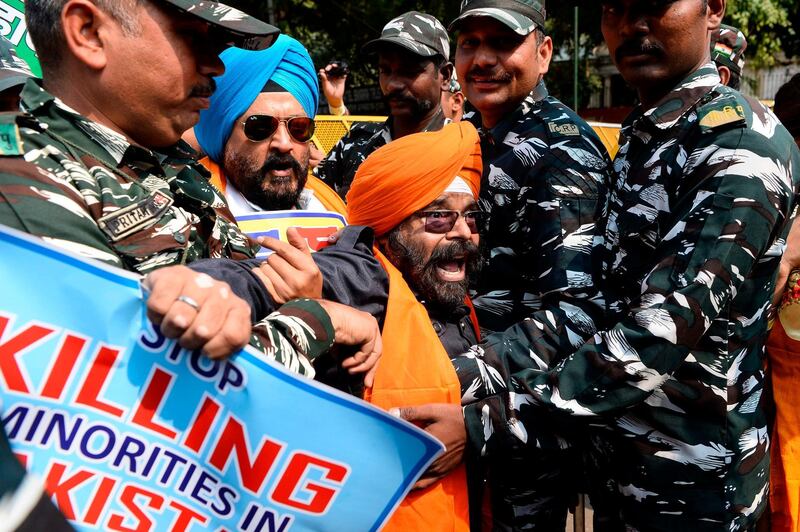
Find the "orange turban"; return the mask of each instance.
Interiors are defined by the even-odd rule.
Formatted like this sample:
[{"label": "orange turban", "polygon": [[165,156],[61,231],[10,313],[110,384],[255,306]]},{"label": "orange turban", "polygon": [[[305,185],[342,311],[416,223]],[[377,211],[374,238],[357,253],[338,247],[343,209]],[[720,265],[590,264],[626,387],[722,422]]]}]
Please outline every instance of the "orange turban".
[{"label": "orange turban", "polygon": [[475,197],[479,196],[482,167],[479,136],[474,126],[467,121],[447,125],[439,131],[414,134],[402,137],[373,152],[359,167],[347,197],[348,221],[351,225],[362,225],[372,227],[378,237],[384,235],[411,215],[430,204],[444,192],[457,175],[467,182]]}]

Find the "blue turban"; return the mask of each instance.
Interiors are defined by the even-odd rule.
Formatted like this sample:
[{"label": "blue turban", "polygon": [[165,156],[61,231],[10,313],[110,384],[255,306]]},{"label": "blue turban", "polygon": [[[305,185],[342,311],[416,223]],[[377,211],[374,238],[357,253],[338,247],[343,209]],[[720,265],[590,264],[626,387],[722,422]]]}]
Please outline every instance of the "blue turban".
[{"label": "blue turban", "polygon": [[219,163],[223,160],[224,148],[236,121],[253,103],[269,81],[275,82],[296,98],[308,116],[315,117],[319,99],[319,88],[317,76],[313,63],[307,51],[300,42],[286,35],[281,35],[274,44],[265,50],[251,51],[235,48],[228,48],[220,56],[226,68],[222,76],[215,78],[217,89],[211,98],[209,109],[202,111],[194,132],[202,149],[214,161]]}]

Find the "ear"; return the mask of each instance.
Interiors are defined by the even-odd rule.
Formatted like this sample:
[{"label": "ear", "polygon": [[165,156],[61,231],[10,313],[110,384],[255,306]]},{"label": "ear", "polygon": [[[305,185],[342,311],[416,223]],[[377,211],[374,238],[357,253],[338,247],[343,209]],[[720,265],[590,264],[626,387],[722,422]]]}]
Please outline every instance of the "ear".
[{"label": "ear", "polygon": [[711,31],[718,29],[725,14],[726,10],[726,0],[708,0],[707,5],[708,30]]},{"label": "ear", "polygon": [[391,260],[391,253],[388,246],[388,238],[385,234],[381,236],[376,238],[375,243],[378,248],[385,256]]},{"label": "ear", "polygon": [[453,95],[454,107],[456,112],[457,111],[463,108],[465,101],[465,97],[463,93],[459,91]]},{"label": "ear", "polygon": [[722,84],[727,86],[731,76],[731,70],[724,66],[716,66],[719,73]]},{"label": "ear", "polygon": [[111,17],[99,9],[95,4],[88,0],[69,0],[62,9],[61,20],[67,48],[76,59],[91,69],[100,70],[106,66],[107,62],[106,49],[104,39],[106,34],[105,29],[114,22]]},{"label": "ear", "polygon": [[446,62],[440,69],[440,73],[442,77],[441,90],[445,91],[449,89],[449,84],[454,72],[454,65],[450,62]]},{"label": "ear", "polygon": [[[544,75],[548,72],[553,53],[553,43],[550,36],[545,36],[541,45],[538,47],[536,60],[538,61],[540,69],[540,76]],[[529,38],[536,39],[535,35],[531,34]]]}]

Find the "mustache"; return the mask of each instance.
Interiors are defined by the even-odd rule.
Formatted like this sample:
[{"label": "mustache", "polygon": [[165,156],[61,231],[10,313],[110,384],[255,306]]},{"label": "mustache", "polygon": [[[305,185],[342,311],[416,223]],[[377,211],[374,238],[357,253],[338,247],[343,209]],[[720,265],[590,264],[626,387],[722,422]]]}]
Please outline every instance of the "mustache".
[{"label": "mustache", "polygon": [[207,83],[203,83],[195,85],[192,89],[190,93],[190,97],[208,98],[211,97],[216,90],[216,84],[215,80],[211,79]]},{"label": "mustache", "polygon": [[663,55],[665,50],[659,45],[650,41],[634,40],[629,40],[622,43],[617,49],[615,53],[615,60],[620,61],[623,57],[639,55]]},{"label": "mustache", "polygon": [[388,104],[391,100],[404,102],[410,104],[415,104],[418,100],[409,92],[400,90],[383,95],[382,99]]},{"label": "mustache", "polygon": [[292,169],[297,177],[300,177],[302,173],[302,167],[299,161],[298,161],[288,153],[282,153],[278,154],[274,153],[269,155],[262,167],[262,175],[271,170],[283,170],[288,168]]},{"label": "mustache", "polygon": [[489,81],[494,82],[506,83],[511,81],[512,77],[510,73],[500,70],[484,69],[476,66],[469,70],[466,76],[466,80],[474,82],[476,77],[488,79]]},{"label": "mustache", "polygon": [[428,262],[428,266],[433,266],[437,263],[442,262],[449,262],[461,258],[465,261],[468,270],[474,270],[474,264],[477,260],[479,255],[479,247],[469,240],[457,240],[445,246],[434,249]]}]

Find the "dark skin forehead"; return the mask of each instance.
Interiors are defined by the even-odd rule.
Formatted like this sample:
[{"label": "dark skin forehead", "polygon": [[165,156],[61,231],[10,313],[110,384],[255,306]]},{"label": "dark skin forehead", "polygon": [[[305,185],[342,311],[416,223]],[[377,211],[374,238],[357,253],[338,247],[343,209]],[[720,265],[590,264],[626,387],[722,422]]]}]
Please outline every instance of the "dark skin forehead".
[{"label": "dark skin forehead", "polygon": [[[671,5],[682,0],[604,0],[600,3],[604,9],[629,9],[633,15],[656,16],[663,14]],[[698,8],[703,6],[703,0],[697,0]]]}]

